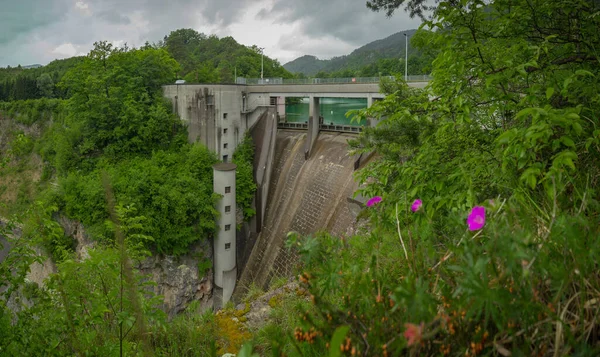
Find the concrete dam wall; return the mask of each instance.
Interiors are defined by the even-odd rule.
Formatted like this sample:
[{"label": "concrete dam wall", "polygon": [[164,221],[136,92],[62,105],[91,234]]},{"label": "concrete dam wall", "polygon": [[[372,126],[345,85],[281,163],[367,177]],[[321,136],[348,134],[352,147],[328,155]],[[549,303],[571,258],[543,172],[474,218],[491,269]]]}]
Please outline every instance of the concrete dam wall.
[{"label": "concrete dam wall", "polygon": [[294,273],[299,258],[283,246],[288,232],[293,231],[305,235],[324,230],[338,236],[352,234],[358,206],[348,200],[356,189],[357,185],[353,178],[355,159],[348,154],[347,139],[351,137],[347,134],[320,133],[309,160],[305,160],[304,144],[307,139],[307,132],[291,131],[278,131],[276,139],[274,159],[267,200],[266,213],[262,223],[262,229],[252,249],[240,278],[234,297],[240,298],[252,282],[266,289],[274,277],[289,276]]}]

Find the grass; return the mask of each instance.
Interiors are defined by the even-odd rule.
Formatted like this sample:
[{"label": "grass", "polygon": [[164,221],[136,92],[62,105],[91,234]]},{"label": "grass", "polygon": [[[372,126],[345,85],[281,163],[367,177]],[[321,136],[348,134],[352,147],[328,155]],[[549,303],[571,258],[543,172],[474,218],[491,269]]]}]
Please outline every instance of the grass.
[{"label": "grass", "polygon": [[247,292],[243,299],[244,302],[248,302],[249,303],[255,300],[261,296],[265,293],[263,289],[258,286],[253,282],[248,288]]}]

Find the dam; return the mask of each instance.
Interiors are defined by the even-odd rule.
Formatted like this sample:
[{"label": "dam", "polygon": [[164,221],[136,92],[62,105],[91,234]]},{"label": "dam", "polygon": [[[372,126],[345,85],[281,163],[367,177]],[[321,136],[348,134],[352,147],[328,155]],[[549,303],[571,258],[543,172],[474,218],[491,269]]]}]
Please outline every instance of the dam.
[{"label": "dam", "polygon": [[307,139],[307,134],[300,131],[290,131],[282,130],[277,133],[274,159],[266,212],[262,229],[251,252],[238,282],[238,295],[252,283],[266,289],[273,278],[292,275],[296,266],[297,256],[285,248],[284,243],[288,232],[294,231],[302,235],[307,235],[322,231],[339,236],[352,234],[355,220],[360,207],[356,201],[349,199],[358,187],[352,176],[356,159],[348,154],[347,141],[352,134],[322,133],[317,140],[313,155],[306,161],[302,149]]},{"label": "dam", "polygon": [[[290,277],[297,269],[298,256],[284,247],[288,232],[310,235],[323,230],[335,236],[352,236],[357,216],[364,204],[352,198],[357,188],[353,173],[370,158],[349,156],[347,141],[355,136],[363,128],[346,123],[324,122],[324,109],[339,117],[345,105],[354,110],[357,106],[368,107],[376,100],[382,99],[385,95],[379,91],[379,83],[357,83],[293,84],[273,83],[269,85],[257,84],[180,84],[163,86],[164,96],[172,101],[173,110],[188,127],[188,142],[203,142],[223,163],[227,163],[246,132],[251,134],[255,147],[254,176],[257,188],[253,203],[256,213],[250,222],[237,222],[234,266],[229,266],[227,271],[214,272],[216,276],[235,271],[236,279],[230,278],[215,290],[215,308],[218,309],[231,299],[239,301],[249,286],[253,284],[266,289],[275,277]],[[295,111],[301,115],[292,121],[281,120],[286,116],[285,97],[303,98],[300,103],[303,107]],[[426,82],[411,82],[409,86],[423,88]],[[362,125],[372,126],[378,123],[372,118]],[[220,251],[229,247],[214,246],[215,256]],[[341,102],[330,102],[333,97]],[[219,229],[228,230],[231,225]],[[214,263],[215,268],[222,265]]]}]

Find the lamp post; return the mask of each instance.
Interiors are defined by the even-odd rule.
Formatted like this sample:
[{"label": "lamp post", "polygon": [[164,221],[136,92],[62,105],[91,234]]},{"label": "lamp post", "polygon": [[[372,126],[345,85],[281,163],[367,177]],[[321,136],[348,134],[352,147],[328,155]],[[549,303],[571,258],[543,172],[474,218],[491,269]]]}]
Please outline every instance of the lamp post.
[{"label": "lamp post", "polygon": [[264,69],[264,63],[263,59],[264,55],[264,47],[259,47],[259,48],[261,51],[261,84],[262,84]]},{"label": "lamp post", "polygon": [[407,82],[408,74],[407,70],[408,66],[408,37],[406,33],[404,33],[405,39],[405,77],[405,82]]}]

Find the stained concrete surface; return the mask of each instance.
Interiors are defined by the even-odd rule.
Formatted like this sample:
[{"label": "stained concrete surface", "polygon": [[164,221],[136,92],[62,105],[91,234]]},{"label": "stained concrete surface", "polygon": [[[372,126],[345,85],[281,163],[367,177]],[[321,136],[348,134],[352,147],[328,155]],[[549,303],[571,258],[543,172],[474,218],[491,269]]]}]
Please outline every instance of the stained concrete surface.
[{"label": "stained concrete surface", "polygon": [[351,204],[347,199],[356,190],[357,185],[353,178],[354,158],[348,154],[347,140],[352,137],[346,134],[321,133],[309,160],[305,160],[303,148],[307,133],[296,131],[280,131],[277,135],[273,170],[268,198],[268,204],[262,231],[259,236],[238,283],[237,297],[241,296],[246,287],[253,283],[266,289],[273,278],[293,275],[299,258],[283,246],[288,232],[295,231],[303,235],[314,233],[321,230],[325,230],[336,236],[351,234],[357,216],[350,208]]}]

